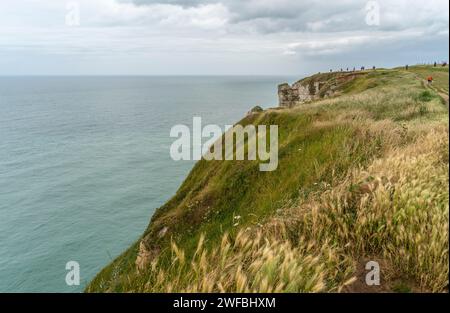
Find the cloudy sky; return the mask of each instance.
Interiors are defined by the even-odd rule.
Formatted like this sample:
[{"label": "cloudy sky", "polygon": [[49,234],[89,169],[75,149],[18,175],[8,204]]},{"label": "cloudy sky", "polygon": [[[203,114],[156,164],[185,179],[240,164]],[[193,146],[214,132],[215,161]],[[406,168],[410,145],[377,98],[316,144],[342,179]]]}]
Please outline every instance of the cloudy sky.
[{"label": "cloudy sky", "polygon": [[54,0],[0,0],[0,75],[114,75],[231,74],[265,74],[296,75],[356,66],[389,66],[448,60],[449,30],[449,4],[447,0],[384,0],[372,1],[356,0],[324,1],[302,0],[82,0],[75,1]]}]

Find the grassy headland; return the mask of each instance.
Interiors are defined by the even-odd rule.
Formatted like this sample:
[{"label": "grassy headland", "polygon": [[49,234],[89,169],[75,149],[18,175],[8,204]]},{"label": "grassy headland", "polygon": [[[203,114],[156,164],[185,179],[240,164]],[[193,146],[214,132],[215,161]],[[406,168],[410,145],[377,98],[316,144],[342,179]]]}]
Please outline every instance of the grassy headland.
[{"label": "grassy headland", "polygon": [[[279,167],[274,172],[259,172],[259,161],[198,161],[174,197],[157,210],[142,238],[100,272],[86,288],[87,292],[262,292],[445,291],[448,285],[448,167],[449,163],[448,128],[448,68],[418,66],[405,69],[384,69],[366,71],[353,80],[342,82],[333,96],[288,109],[271,109],[245,117],[239,124],[279,124]],[[364,266],[369,259],[380,263],[382,275],[381,286],[368,288],[364,282]],[[334,83],[339,73],[325,73],[306,78]],[[431,73],[435,80],[433,86],[427,86],[422,80]],[[140,267],[135,266],[138,254]]]}]

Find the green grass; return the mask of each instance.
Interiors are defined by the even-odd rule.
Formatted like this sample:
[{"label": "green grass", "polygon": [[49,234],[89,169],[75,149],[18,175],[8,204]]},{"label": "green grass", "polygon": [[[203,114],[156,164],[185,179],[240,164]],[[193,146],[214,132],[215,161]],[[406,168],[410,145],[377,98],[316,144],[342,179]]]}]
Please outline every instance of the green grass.
[{"label": "green grass", "polygon": [[[438,291],[445,287],[443,265],[448,264],[448,258],[438,261],[437,255],[446,249],[444,237],[437,235],[428,242],[421,237],[416,245],[415,238],[402,238],[402,228],[421,232],[424,221],[431,220],[438,231],[444,229],[445,203],[448,199],[447,185],[443,186],[448,168],[448,155],[440,150],[443,146],[448,148],[448,140],[439,145],[430,145],[428,152],[436,150],[435,154],[421,157],[436,163],[434,176],[421,175],[424,180],[410,186],[405,182],[394,189],[395,199],[386,198],[379,188],[390,189],[382,175],[376,162],[381,162],[401,179],[412,178],[402,170],[410,166],[418,171],[423,165],[397,164],[397,153],[404,153],[404,159],[421,156],[424,136],[448,132],[448,110],[436,92],[425,87],[418,75],[427,75],[428,70],[438,72],[436,80],[439,90],[444,90],[444,79],[448,83],[448,70],[412,66],[410,72],[399,69],[367,71],[350,80],[341,80],[338,73],[318,74],[305,80],[326,80],[326,84],[339,87],[337,96],[282,110],[268,110],[248,116],[238,123],[245,125],[279,125],[279,166],[275,172],[259,172],[259,161],[199,161],[195,166],[173,198],[157,210],[141,239],[99,273],[86,289],[90,292],[115,291],[278,291],[342,291],[352,280],[356,260],[374,253],[388,260],[393,267],[403,264],[397,274],[415,281],[421,289]],[[151,256],[146,266],[137,272],[135,262],[141,244]],[[361,197],[361,189],[368,186],[380,194],[378,199]],[[415,191],[417,184],[430,193],[426,196]],[[357,206],[364,208],[365,220],[359,219]],[[218,248],[228,245],[241,247],[225,252]],[[328,209],[315,216],[314,205]],[[416,214],[421,207],[434,215]],[[400,242],[413,249],[402,253]],[[192,264],[203,267],[204,272],[198,274]],[[280,259],[271,259],[266,253],[280,255]],[[392,212],[386,211],[385,205],[397,208]],[[426,244],[435,250],[423,252]],[[299,266],[308,269],[307,274],[298,270]],[[214,265],[222,261],[221,271]],[[164,236],[159,235],[162,229],[168,229]],[[370,170],[374,173],[368,177],[364,172]],[[295,275],[308,275],[306,280]],[[357,245],[349,249],[347,242]],[[277,250],[278,245],[285,247],[283,251]],[[425,173],[431,170],[424,164]]]},{"label": "green grass", "polygon": [[401,282],[393,286],[393,291],[399,293],[409,293],[411,292],[411,288],[406,284],[402,282]]},{"label": "green grass", "polygon": [[435,96],[431,91],[427,90],[425,90],[419,94],[417,99],[420,101],[425,102],[431,101]]},{"label": "green grass", "polygon": [[433,76],[433,86],[438,90],[448,94],[448,79],[449,75],[448,66],[444,67],[438,65],[437,67],[420,65],[421,66],[410,66],[409,71],[418,75],[421,79],[426,80],[428,76]]}]

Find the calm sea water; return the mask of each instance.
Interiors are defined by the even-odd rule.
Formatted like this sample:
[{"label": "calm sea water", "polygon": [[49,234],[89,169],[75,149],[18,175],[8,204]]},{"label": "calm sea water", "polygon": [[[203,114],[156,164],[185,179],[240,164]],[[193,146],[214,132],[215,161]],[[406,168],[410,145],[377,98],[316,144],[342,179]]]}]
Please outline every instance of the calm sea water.
[{"label": "calm sea water", "polygon": [[[2,77],[0,81],[0,292],[80,292],[101,268],[122,252],[139,237],[146,227],[154,210],[173,195],[194,164],[190,161],[174,162],[169,155],[169,147],[174,139],[169,137],[170,128],[176,124],[192,124],[192,116],[201,116],[204,123],[224,124],[238,122],[253,105],[268,107],[277,105],[277,83],[292,80],[287,77]],[[79,262],[81,270],[81,286],[67,286],[65,282],[65,263],[72,260]]]}]

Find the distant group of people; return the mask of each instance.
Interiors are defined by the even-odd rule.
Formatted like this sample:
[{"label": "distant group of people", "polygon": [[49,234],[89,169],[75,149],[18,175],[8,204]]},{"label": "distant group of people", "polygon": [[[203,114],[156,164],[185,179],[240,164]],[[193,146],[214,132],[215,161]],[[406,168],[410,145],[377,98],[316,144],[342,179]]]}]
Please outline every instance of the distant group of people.
[{"label": "distant group of people", "polygon": [[[442,62],[441,66],[443,67],[447,66],[447,62]],[[434,67],[437,67],[438,63],[436,62],[434,62]]]},{"label": "distant group of people", "polygon": [[[427,80],[428,85],[431,85],[433,82],[433,78],[430,74],[430,76],[428,76],[426,80]],[[447,66],[447,61],[446,63],[445,61],[441,63],[442,68],[443,67]],[[439,64],[435,61],[433,64],[433,67],[437,67],[438,65]],[[407,65],[409,64],[405,65],[405,69],[407,70],[409,69],[409,65]]]},{"label": "distant group of people", "polygon": [[[346,69],[346,72],[355,72],[356,70],[356,68],[354,66],[352,70],[351,69],[350,71],[348,66]],[[443,67],[447,66],[447,62],[442,62],[441,65]],[[361,66],[360,69],[360,71],[364,71],[365,70],[365,66]],[[434,67],[437,67],[439,63],[435,62],[433,64]],[[405,69],[408,70],[409,68],[409,64],[405,65]],[[427,78],[431,78],[431,81],[427,79],[430,84],[432,82],[432,78],[431,76]],[[376,70],[376,66],[374,66],[373,65],[372,70]],[[344,69],[342,68],[340,68],[340,72],[344,72]],[[333,72],[333,69],[330,69],[329,71],[330,73]],[[320,72],[319,73],[320,75]]]},{"label": "distant group of people", "polygon": [[[443,67],[446,67],[447,65],[447,61],[446,63],[445,61],[441,63],[442,68]],[[440,64],[439,63],[435,61],[433,64],[433,67],[436,67]],[[405,69],[407,70],[409,69],[409,65],[407,65],[409,64],[405,65]]]},{"label": "distant group of people", "polygon": [[[362,71],[366,70],[365,69],[365,66],[361,66],[360,69]],[[354,66],[353,69],[351,71],[354,72],[356,71],[356,69]],[[342,68],[340,68],[340,72],[344,72],[344,69]],[[350,71],[349,69],[347,66],[346,71],[347,72],[349,72]],[[374,66],[371,68],[374,70],[377,68]],[[330,73],[333,72],[333,69],[330,69]],[[320,75],[320,72],[319,73]]]}]

